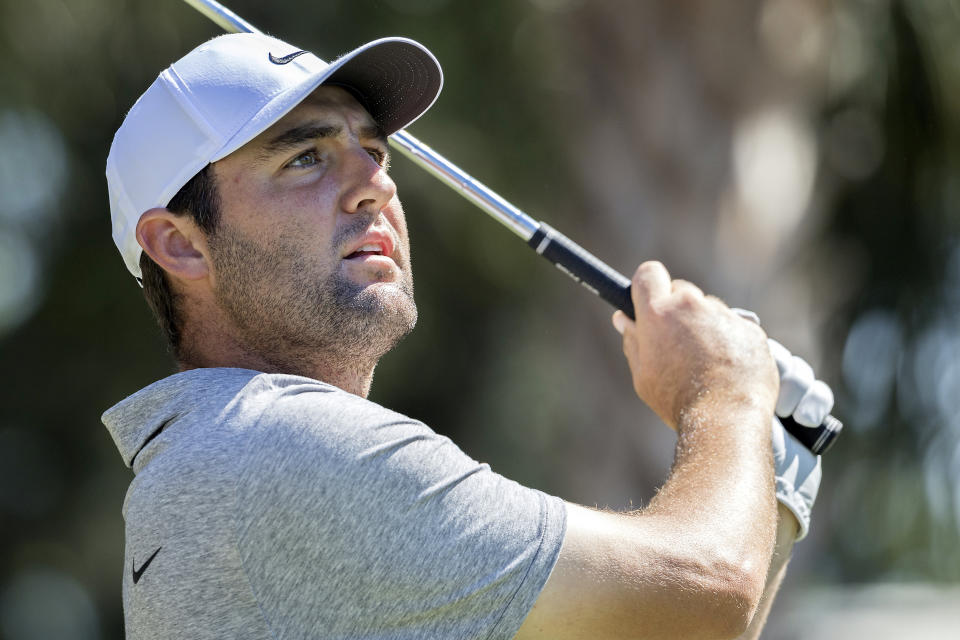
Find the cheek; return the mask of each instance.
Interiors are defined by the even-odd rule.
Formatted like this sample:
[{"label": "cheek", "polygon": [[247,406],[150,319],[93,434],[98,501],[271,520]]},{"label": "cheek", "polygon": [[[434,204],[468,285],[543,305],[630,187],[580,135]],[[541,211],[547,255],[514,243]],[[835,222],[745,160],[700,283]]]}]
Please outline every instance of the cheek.
[{"label": "cheek", "polygon": [[398,198],[395,196],[386,208],[383,209],[383,213],[388,222],[393,226],[400,236],[403,242],[408,244],[408,234],[404,211]]},{"label": "cheek", "polygon": [[253,212],[256,208],[256,203],[258,199],[258,194],[249,180],[244,180],[242,176],[235,176],[226,183],[218,185],[218,193],[223,219],[233,226],[247,226],[248,221],[254,218]]},{"label": "cheek", "polygon": [[302,243],[328,244],[336,228],[337,218],[335,214],[336,194],[322,189],[289,189],[274,188],[262,190],[247,189],[236,192],[244,199],[236,198],[238,210],[242,212],[241,224],[246,228],[268,236],[285,236],[290,242],[299,239]]}]

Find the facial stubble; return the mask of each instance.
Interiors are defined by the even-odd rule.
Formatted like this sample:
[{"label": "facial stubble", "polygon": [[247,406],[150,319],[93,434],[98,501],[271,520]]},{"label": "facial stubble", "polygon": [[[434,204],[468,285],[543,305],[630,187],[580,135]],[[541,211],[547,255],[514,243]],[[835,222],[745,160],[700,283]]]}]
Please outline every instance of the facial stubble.
[{"label": "facial stubble", "polygon": [[[400,268],[399,280],[385,284],[364,285],[349,280],[339,267],[339,255],[334,256],[335,263],[331,265],[305,251],[298,237],[280,235],[268,241],[258,242],[223,224],[207,241],[217,276],[216,299],[238,332],[243,347],[281,371],[304,373],[315,370],[317,362],[342,370],[373,368],[377,361],[413,329],[417,318],[409,256],[401,247],[393,257]],[[339,230],[331,242],[334,248],[362,234],[374,221],[359,214],[352,222]]]}]

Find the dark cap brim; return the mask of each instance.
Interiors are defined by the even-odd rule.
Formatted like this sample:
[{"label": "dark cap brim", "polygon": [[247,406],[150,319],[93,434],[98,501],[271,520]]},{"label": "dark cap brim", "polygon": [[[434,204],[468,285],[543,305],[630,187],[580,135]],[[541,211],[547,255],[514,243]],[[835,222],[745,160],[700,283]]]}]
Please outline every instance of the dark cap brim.
[{"label": "dark cap brim", "polygon": [[430,107],[439,95],[443,82],[442,71],[435,57],[427,50],[416,42],[402,38],[385,38],[370,43],[333,62],[335,69],[322,84],[341,86],[350,90],[380,126],[390,135],[414,122]]}]

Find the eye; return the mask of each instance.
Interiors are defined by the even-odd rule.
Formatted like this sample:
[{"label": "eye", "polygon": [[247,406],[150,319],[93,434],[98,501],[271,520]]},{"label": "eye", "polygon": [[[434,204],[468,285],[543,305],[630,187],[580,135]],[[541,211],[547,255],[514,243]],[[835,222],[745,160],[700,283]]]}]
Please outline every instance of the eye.
[{"label": "eye", "polygon": [[319,153],[315,149],[311,149],[297,156],[285,165],[286,168],[304,168],[313,166],[320,163]]},{"label": "eye", "polygon": [[375,161],[379,165],[386,168],[388,165],[388,156],[386,152],[378,148],[374,147],[367,147],[366,150],[368,153]]}]

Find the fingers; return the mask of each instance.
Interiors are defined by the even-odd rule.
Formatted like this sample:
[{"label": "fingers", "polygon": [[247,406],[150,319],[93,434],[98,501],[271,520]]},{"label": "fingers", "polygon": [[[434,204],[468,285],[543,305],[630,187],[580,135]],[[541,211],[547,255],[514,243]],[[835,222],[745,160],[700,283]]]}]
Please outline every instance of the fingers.
[{"label": "fingers", "polygon": [[832,391],[826,383],[816,379],[813,370],[807,362],[791,353],[782,345],[774,340],[768,338],[768,345],[777,365],[780,376],[780,391],[776,407],[776,414],[781,417],[791,416],[799,424],[810,427],[815,427],[820,425],[833,408],[834,398]]},{"label": "fingers", "polygon": [[716,302],[722,302],[714,296],[706,296],[700,288],[688,281],[678,279],[672,282],[672,294],[684,303],[689,303],[695,301],[703,301],[706,297]]},{"label": "fingers", "polygon": [[786,460],[786,437],[788,435],[781,425],[780,421],[774,418],[772,422],[772,439],[774,462],[775,466],[778,470],[786,468],[784,464]]},{"label": "fingers", "polygon": [[615,329],[622,335],[628,326],[634,323],[626,314],[619,310],[612,315],[612,322]]},{"label": "fingers", "polygon": [[817,379],[801,399],[793,416],[794,420],[799,424],[809,427],[816,427],[820,425],[833,408],[834,398],[832,391],[827,384]]},{"label": "fingers", "polygon": [[783,363],[783,369],[778,361],[778,369],[781,369],[780,378],[780,392],[777,403],[776,412],[778,416],[785,417],[793,414],[805,393],[813,385],[815,378],[812,367],[799,357],[791,356],[789,360]]},{"label": "fingers", "polygon": [[762,325],[758,315],[752,311],[740,308],[731,308],[731,310],[737,315],[742,318],[750,321],[759,326]]},{"label": "fingers", "polygon": [[792,357],[792,353],[781,344],[775,340],[768,338],[767,342],[773,357],[777,365],[779,374],[782,378],[789,367],[790,360]]},{"label": "fingers", "polygon": [[[763,334],[757,314],[741,309],[730,309],[719,299],[706,295],[692,283],[682,280],[672,280],[664,265],[654,260],[640,265],[634,274],[631,289],[637,323],[619,311],[612,316],[613,327],[623,336],[624,351],[630,364],[638,394],[650,403],[650,377],[639,364],[647,365],[646,371],[659,371],[672,365],[662,353],[668,353],[671,359],[683,348],[698,345],[707,352],[724,349],[738,339],[743,346]],[[816,378],[810,365],[774,340],[768,340],[769,353],[773,356],[779,373],[780,383],[775,409],[776,416],[791,417],[801,426],[818,427],[832,410],[834,401],[833,393],[827,385]],[[765,369],[770,373],[768,356],[764,353],[756,363],[755,371]],[[702,369],[704,364],[718,361],[698,359],[692,366]],[[738,316],[742,325],[729,316]],[[709,342],[706,335],[713,335]]]},{"label": "fingers", "polygon": [[688,409],[702,403],[707,392],[715,392],[710,401],[732,406],[743,401],[742,389],[750,389],[752,397],[768,404],[772,414],[777,392],[776,373],[761,329],[747,320],[740,319],[719,299],[706,295],[692,283],[682,280],[674,280],[660,262],[651,261],[641,264],[634,273],[631,286],[636,321],[632,322],[624,314],[614,314],[611,321],[622,336],[624,352],[630,368],[635,391],[670,427],[679,428]]},{"label": "fingers", "polygon": [[612,317],[612,321],[615,329],[621,334],[623,342],[623,350],[632,370],[637,367],[639,363],[635,362],[636,332],[635,333],[636,326],[633,320],[621,311],[617,310]]},{"label": "fingers", "polygon": [[637,383],[637,378],[641,371],[641,366],[637,352],[637,345],[636,324],[622,311],[618,310],[613,314],[612,319],[614,327],[622,337],[622,349],[630,369],[635,391],[639,394],[640,392]]},{"label": "fingers", "polygon": [[661,262],[649,261],[640,265],[634,274],[632,283],[631,292],[636,314],[641,315],[648,310],[662,308],[665,302],[670,299],[675,305],[687,306],[696,302],[701,302],[708,297],[704,295],[703,291],[693,284],[684,280],[672,280],[669,273]]},{"label": "fingers", "polygon": [[670,277],[668,272],[662,263],[655,261],[649,261],[643,263],[638,267],[633,276],[631,291],[633,301],[635,308],[638,313],[643,309],[649,308],[653,303],[670,295],[672,289]]}]

